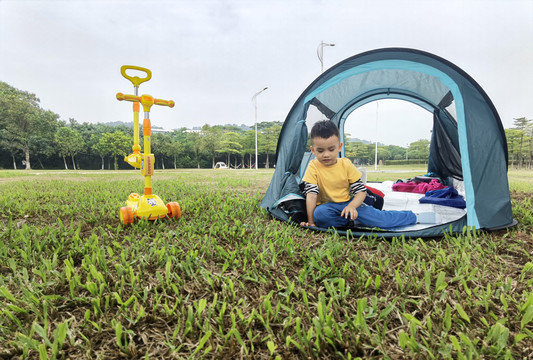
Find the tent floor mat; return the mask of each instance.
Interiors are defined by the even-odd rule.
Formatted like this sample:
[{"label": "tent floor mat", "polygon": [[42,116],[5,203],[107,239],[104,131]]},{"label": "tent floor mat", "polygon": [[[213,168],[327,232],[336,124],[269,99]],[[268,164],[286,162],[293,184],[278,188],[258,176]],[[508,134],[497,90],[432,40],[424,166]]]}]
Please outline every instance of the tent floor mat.
[{"label": "tent floor mat", "polygon": [[420,203],[419,200],[424,194],[411,193],[392,191],[393,181],[384,181],[386,182],[378,183],[370,182],[366,184],[385,193],[383,210],[410,210],[416,213],[429,212],[434,212],[440,221],[435,224],[417,224],[389,229],[387,231],[402,232],[425,229],[439,225],[448,224],[458,220],[466,215],[466,210],[452,207],[432,204]]}]

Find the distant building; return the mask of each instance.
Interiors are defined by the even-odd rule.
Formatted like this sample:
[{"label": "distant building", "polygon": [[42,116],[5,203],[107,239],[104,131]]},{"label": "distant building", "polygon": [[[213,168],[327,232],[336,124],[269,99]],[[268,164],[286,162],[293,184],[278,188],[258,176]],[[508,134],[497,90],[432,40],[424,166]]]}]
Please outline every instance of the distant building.
[{"label": "distant building", "polygon": [[173,131],[174,130],[169,130],[161,128],[153,128],[152,126],[151,132],[154,133],[169,133]]},{"label": "distant building", "polygon": [[200,127],[194,127],[191,129],[187,129],[183,132],[190,133],[200,133],[202,132],[202,128]]}]

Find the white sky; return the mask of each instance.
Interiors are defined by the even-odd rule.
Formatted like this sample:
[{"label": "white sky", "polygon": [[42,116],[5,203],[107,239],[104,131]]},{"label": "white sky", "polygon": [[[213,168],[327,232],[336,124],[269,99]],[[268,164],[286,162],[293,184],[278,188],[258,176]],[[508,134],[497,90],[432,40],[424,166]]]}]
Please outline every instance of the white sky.
[{"label": "white sky", "polygon": [[[253,95],[267,85],[268,89],[258,96],[258,121],[283,121],[294,103],[303,91],[321,72],[316,50],[321,41],[336,43],[335,47],[324,47],[324,69],[364,51],[385,47],[410,47],[433,53],[450,61],[471,75],[484,89],[495,105],[506,128],[513,126],[513,118],[522,117],[533,118],[533,0],[410,0],[323,0],[194,0],[160,1],[0,0],[0,80],[22,90],[34,93],[41,99],[41,107],[57,112],[64,121],[73,118],[80,122],[132,121],[131,104],[115,100],[116,92],[132,93],[133,85],[120,75],[120,66],[126,64],[147,67],[153,72],[152,80],[141,85],[140,92],[177,102],[174,109],[153,106],[151,114],[152,124],[169,129],[231,123],[252,125],[254,121]],[[366,105],[351,116],[345,130],[357,138],[375,140],[377,116],[380,143],[404,145],[422,138],[429,138],[431,115],[413,105],[391,101],[380,101],[377,115],[375,103]]]}]

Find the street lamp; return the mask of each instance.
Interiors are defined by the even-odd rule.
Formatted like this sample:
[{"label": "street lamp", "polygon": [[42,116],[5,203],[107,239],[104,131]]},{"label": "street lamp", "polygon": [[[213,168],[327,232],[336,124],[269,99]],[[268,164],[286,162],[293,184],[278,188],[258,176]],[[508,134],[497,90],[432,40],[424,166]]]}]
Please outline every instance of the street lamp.
[{"label": "street lamp", "polygon": [[335,44],[331,43],[324,43],[322,40],[317,49],[317,55],[319,60],[321,64],[321,73],[323,73],[323,48],[326,46],[335,46]]},{"label": "street lamp", "polygon": [[268,87],[265,87],[265,88],[259,91],[253,95],[252,100],[254,102],[255,114],[255,168],[257,171],[258,167],[258,155],[257,136],[257,101],[256,99],[259,94],[268,89]]}]

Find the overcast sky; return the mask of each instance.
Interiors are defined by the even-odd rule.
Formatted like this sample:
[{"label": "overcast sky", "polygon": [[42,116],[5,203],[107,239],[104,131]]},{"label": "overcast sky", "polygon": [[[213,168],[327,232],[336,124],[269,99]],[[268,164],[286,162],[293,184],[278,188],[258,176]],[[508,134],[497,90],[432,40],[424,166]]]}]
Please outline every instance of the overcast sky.
[{"label": "overcast sky", "polygon": [[[324,69],[363,51],[386,47],[410,47],[433,53],[450,61],[471,75],[492,99],[506,128],[512,127],[514,117],[533,118],[533,0],[441,0],[390,1],[336,0],[230,0],[160,1],[0,0],[0,80],[19,89],[37,94],[43,108],[56,112],[63,121],[72,118],[79,122],[132,121],[131,105],[115,99],[116,92],[133,93],[133,85],[121,76],[120,67],[125,64],[146,67],[152,71],[152,80],[141,85],[140,92],[177,102],[173,109],[153,106],[151,114],[152,124],[166,129],[231,123],[254,125],[253,95],[265,87],[270,87],[257,97],[258,121],[283,121],[297,98],[320,73],[317,49],[321,41],[335,43],[335,47],[324,47]],[[353,113],[346,125],[346,131],[356,137],[373,141],[379,132],[379,142],[404,146],[421,138],[430,138],[431,115],[411,104],[380,100],[379,105],[369,104]]]}]

